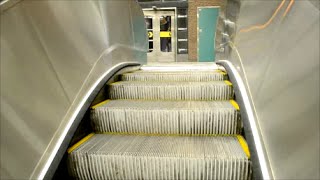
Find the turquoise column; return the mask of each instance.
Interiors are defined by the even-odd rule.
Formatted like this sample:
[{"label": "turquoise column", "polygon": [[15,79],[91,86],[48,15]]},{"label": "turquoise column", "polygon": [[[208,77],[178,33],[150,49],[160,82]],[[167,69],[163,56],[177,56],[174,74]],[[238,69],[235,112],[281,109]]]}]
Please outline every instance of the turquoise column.
[{"label": "turquoise column", "polygon": [[197,45],[198,51],[198,61],[201,62],[214,62],[215,60],[215,37],[217,22],[219,15],[219,7],[198,7],[198,41]]}]

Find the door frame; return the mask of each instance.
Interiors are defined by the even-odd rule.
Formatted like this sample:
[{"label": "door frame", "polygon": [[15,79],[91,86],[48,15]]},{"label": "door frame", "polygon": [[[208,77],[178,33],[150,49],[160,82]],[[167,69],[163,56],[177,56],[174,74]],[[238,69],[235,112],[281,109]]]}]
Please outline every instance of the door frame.
[{"label": "door frame", "polygon": [[[178,49],[177,44],[178,46],[177,39],[178,39],[177,34],[177,8],[175,7],[163,7],[159,8],[156,8],[156,10],[163,11],[174,11],[174,24],[173,22],[174,27],[173,30],[174,28],[173,34],[174,32],[174,38],[171,39],[172,44],[174,43],[175,45],[173,49],[172,47],[172,52],[174,52],[174,61],[172,62],[176,62],[177,60],[177,53]],[[155,9],[151,8],[145,8],[141,10],[145,11],[155,11]]]}]

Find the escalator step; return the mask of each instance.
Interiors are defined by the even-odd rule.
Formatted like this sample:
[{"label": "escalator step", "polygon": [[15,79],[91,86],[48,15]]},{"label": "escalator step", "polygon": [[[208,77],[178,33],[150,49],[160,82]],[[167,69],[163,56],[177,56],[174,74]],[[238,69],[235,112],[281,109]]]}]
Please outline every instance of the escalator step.
[{"label": "escalator step", "polygon": [[190,137],[152,136],[144,136],[140,135],[136,136],[116,135],[98,134],[86,139],[90,139],[70,149],[68,159],[70,175],[80,179],[250,179],[251,173],[251,167],[250,156],[245,142],[241,136],[204,136],[200,137],[194,136]]},{"label": "escalator step", "polygon": [[215,70],[217,71],[178,71],[174,72],[170,71],[138,71],[131,73],[126,73],[121,76],[121,80],[126,81],[185,81],[183,82],[190,81],[196,81],[200,82],[207,81],[220,81],[227,80],[227,76],[226,73],[219,70]]},{"label": "escalator step", "polygon": [[150,81],[146,82],[140,81],[119,81],[109,85],[109,97],[112,99],[138,99],[161,100],[229,100],[233,98],[233,91],[232,84],[228,81],[220,81],[198,82],[160,82]]},{"label": "escalator step", "polygon": [[94,106],[91,112],[91,121],[92,119],[94,129],[99,132],[139,133],[164,134],[240,134],[240,128],[238,107],[235,101],[163,101],[141,100],[107,100],[100,105]]}]

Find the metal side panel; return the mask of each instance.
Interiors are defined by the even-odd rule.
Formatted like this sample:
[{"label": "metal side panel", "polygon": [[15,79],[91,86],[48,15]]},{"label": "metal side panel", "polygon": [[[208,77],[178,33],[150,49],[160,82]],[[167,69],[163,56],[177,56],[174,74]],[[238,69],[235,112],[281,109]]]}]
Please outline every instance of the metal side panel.
[{"label": "metal side panel", "polygon": [[[304,1],[296,0],[293,4],[290,10],[284,19],[283,14],[288,6],[290,1],[286,2],[270,25],[264,29],[238,33],[235,42],[241,58],[243,67],[235,51],[230,59],[237,68],[244,80],[246,75],[254,104],[258,117],[258,121],[272,169],[275,179],[320,179],[320,131],[319,110],[320,106],[319,91],[320,64],[319,48],[320,20],[319,1]],[[239,18],[237,23],[238,30],[258,24],[263,24],[268,20],[282,1],[256,1],[246,0],[241,2]]]},{"label": "metal side panel", "polygon": [[264,180],[273,179],[272,173],[269,162],[267,154],[265,150],[265,146],[257,120],[252,104],[245,85],[240,75],[237,70],[230,61],[225,60],[217,61],[217,64],[224,66],[224,67],[228,73],[229,78],[233,85],[236,100],[240,107],[241,118],[244,126],[245,137],[247,140],[248,145],[251,152],[251,159],[253,163],[252,172],[253,170],[253,179],[262,179]]},{"label": "metal side panel", "polygon": [[[25,0],[12,2],[10,0],[1,2],[1,175],[0,179],[14,179],[43,178],[60,147],[77,117],[77,113],[85,106],[90,94],[106,76],[117,68],[126,66],[128,61],[146,63],[147,39],[144,24],[143,12],[134,0],[112,1],[39,1]],[[141,24],[139,29],[136,25]]]}]

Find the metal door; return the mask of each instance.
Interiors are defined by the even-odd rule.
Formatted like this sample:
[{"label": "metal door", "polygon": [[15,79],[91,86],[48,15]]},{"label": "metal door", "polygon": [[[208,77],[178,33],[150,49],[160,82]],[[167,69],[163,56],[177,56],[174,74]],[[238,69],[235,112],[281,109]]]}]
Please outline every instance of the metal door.
[{"label": "metal door", "polygon": [[144,10],[144,12],[147,28],[149,40],[149,51],[147,55],[149,62],[172,62],[176,61],[176,34],[175,11],[168,11],[148,10]]},{"label": "metal door", "polygon": [[214,7],[209,6],[205,7],[198,7],[198,15],[197,13],[198,21],[198,48],[197,46],[198,54],[198,61],[201,62],[211,62],[215,61],[215,40],[217,23],[219,15],[220,8],[218,7]]}]

